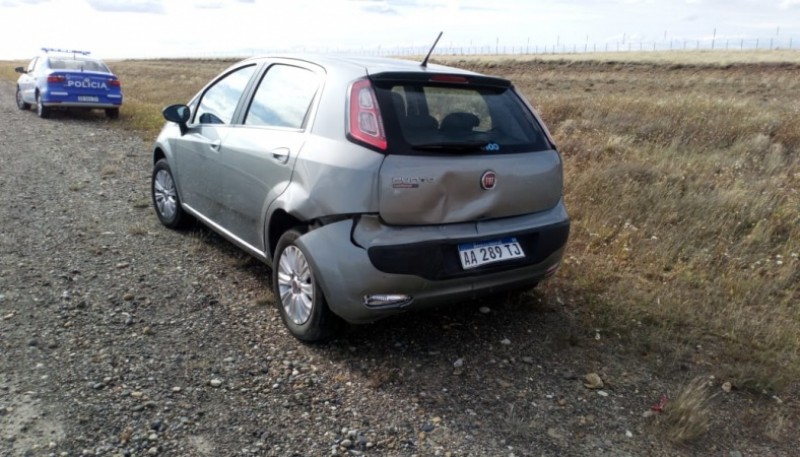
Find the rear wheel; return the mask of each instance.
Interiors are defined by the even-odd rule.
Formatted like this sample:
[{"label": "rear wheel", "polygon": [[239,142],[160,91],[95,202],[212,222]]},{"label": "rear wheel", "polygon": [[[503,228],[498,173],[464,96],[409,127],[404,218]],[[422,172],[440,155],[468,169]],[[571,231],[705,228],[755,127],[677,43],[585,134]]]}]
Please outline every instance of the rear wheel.
[{"label": "rear wheel", "polygon": [[162,224],[170,228],[175,229],[183,228],[189,225],[192,221],[191,216],[182,209],[176,186],[169,165],[165,159],[161,159],[155,164],[151,180],[151,191],[153,204],[157,215]]},{"label": "rear wheel", "polygon": [[16,100],[18,108],[22,110],[29,110],[31,105],[25,102],[24,102],[20,88],[17,85],[16,92]]},{"label": "rear wheel", "polygon": [[119,115],[119,108],[106,108],[105,111],[106,117],[109,119],[118,119]]},{"label": "rear wheel", "polygon": [[289,230],[283,234],[277,244],[272,271],[272,281],[275,294],[279,302],[279,310],[284,323],[293,336],[302,341],[311,342],[321,341],[333,335],[338,328],[339,320],[329,309],[306,252],[295,242],[303,234],[299,228]]},{"label": "rear wheel", "polygon": [[37,115],[41,118],[49,118],[50,116],[50,109],[47,107],[43,105],[40,94],[37,93],[36,99],[37,107]]}]

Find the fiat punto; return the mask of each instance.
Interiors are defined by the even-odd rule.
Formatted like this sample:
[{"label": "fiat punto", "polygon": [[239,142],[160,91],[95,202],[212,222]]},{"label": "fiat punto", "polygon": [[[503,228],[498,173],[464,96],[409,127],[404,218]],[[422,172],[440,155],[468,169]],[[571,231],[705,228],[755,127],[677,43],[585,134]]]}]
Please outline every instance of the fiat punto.
[{"label": "fiat punto", "polygon": [[165,125],[153,149],[152,198],[157,216],[166,227],[179,228],[198,220],[271,267],[271,280],[282,319],[291,333],[300,340],[313,341],[331,336],[340,322],[365,323],[400,312],[507,290],[532,287],[558,270],[568,237],[570,223],[563,199],[562,158],[539,116],[508,80],[443,66],[380,58],[324,56],[255,57],[234,64],[205,86],[190,102],[164,108]]}]

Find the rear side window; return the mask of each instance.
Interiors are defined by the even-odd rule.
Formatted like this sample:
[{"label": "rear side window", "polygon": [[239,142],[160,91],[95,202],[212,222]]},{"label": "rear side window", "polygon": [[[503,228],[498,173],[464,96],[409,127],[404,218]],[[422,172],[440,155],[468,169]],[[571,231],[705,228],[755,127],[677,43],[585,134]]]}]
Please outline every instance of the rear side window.
[{"label": "rear side window", "polygon": [[480,152],[491,153],[528,152],[551,149],[550,145],[538,123],[513,90],[508,87],[477,87],[469,85],[450,85],[421,81],[393,83],[382,81],[375,86],[387,132],[387,138],[393,151],[402,145],[410,152]]},{"label": "rear side window", "polygon": [[245,125],[280,127],[299,129],[304,127],[308,112],[318,87],[318,78],[313,72],[299,67],[278,64],[271,66],[258,86],[245,120]]}]

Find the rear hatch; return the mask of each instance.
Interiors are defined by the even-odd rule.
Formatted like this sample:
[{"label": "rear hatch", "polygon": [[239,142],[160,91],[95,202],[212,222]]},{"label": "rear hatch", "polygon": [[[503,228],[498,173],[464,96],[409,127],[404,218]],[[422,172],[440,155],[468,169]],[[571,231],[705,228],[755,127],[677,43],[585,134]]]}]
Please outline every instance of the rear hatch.
[{"label": "rear hatch", "polygon": [[370,76],[386,137],[385,157],[379,174],[379,214],[386,223],[398,225],[429,225],[469,222],[529,214],[555,207],[562,196],[562,168],[560,156],[539,122],[507,80],[482,76],[417,73],[383,73]]}]

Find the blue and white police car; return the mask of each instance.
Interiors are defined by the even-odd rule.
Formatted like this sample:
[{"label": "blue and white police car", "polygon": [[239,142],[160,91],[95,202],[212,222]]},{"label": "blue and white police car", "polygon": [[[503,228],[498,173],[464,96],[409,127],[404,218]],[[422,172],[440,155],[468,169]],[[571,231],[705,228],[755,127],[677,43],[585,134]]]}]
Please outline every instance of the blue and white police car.
[{"label": "blue and white police car", "polygon": [[123,98],[120,81],[103,61],[88,57],[89,51],[67,50],[48,48],[42,48],[43,53],[32,60],[27,67],[17,67],[15,71],[22,74],[17,81],[16,98],[18,107],[23,110],[30,109],[31,105],[35,105],[37,113],[41,118],[48,118],[53,109],[69,108],[86,109],[104,109],[107,117],[114,120],[118,117]]}]

